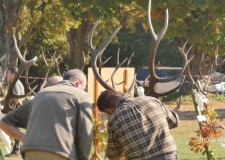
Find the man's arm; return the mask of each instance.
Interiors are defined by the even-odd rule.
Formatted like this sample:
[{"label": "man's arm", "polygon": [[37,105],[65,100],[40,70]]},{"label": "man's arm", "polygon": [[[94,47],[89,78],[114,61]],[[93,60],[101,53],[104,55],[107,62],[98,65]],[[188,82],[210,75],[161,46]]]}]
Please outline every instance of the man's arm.
[{"label": "man's arm", "polygon": [[167,119],[169,126],[170,129],[174,128],[179,126],[180,122],[180,121],[179,117],[177,113],[170,109],[169,108],[170,113],[169,111],[169,117],[168,115]]},{"label": "man's arm", "polygon": [[108,122],[108,128],[107,126],[108,136],[108,142],[106,151],[106,155],[109,160],[117,160],[121,158],[123,153],[122,149],[121,148],[121,147],[117,141],[117,138],[116,140],[115,135],[112,128],[110,127],[113,125]]},{"label": "man's arm", "polygon": [[6,123],[15,127],[24,128],[28,127],[27,126],[29,114],[32,102],[32,100],[27,100],[29,101],[24,102],[21,106],[7,114],[6,116],[2,118],[2,122],[3,121]]},{"label": "man's arm", "polygon": [[0,127],[5,133],[11,137],[12,137],[18,140],[23,142],[24,138],[24,134],[17,128],[6,123],[1,120],[0,121]]},{"label": "man's arm", "polygon": [[166,118],[170,129],[177,127],[178,127],[178,126],[180,123],[180,119],[177,113],[172,110],[164,105],[165,104],[162,104],[164,109],[165,109],[165,112],[167,116]]},{"label": "man's arm", "polygon": [[79,105],[78,118],[78,128],[76,140],[76,144],[78,159],[81,160],[88,160],[90,155],[92,145],[93,131],[93,114],[92,105],[89,101]]},{"label": "man's arm", "polygon": [[27,126],[29,113],[32,101],[33,100],[30,100],[24,103],[18,108],[12,111],[3,117],[1,121],[0,122],[0,128],[7,134],[11,137],[12,137],[20,141],[23,141],[24,134],[23,133],[19,131],[17,127],[24,128],[28,127]]}]

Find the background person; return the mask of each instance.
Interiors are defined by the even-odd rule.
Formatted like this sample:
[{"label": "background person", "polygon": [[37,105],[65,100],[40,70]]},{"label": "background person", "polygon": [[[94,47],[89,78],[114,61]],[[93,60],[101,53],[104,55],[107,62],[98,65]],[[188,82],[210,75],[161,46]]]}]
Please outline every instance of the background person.
[{"label": "background person", "polygon": [[[13,157],[18,156],[20,155],[20,151],[21,145],[20,141],[16,140],[13,141],[15,142],[13,146],[12,152],[4,156],[9,157]],[[23,95],[25,94],[24,87],[21,81],[18,79],[13,89],[13,92],[17,95]],[[6,73],[7,75],[7,79],[9,83],[10,84],[13,80],[14,79],[17,72],[18,72],[18,68],[16,67],[11,67],[9,68],[8,68]],[[19,99],[15,98],[11,100],[12,106],[14,106],[14,109],[21,105],[23,101],[23,98],[21,98]]]},{"label": "background person", "polygon": [[[9,83],[10,84],[13,80],[14,79],[17,72],[18,72],[18,68],[16,67],[12,67],[8,68],[6,73],[7,79]],[[25,93],[24,87],[21,81],[18,79],[13,89],[13,92],[17,95],[24,95]],[[19,105],[21,105],[23,101],[23,98],[22,98],[19,99],[15,98],[11,101],[13,101],[13,105],[15,106],[16,109]]]},{"label": "background person", "polygon": [[92,106],[90,99],[88,95],[84,90],[86,87],[86,76],[82,71],[77,69],[73,69],[68,71],[64,74],[63,81],[56,85],[51,87],[48,87],[39,92],[35,97],[32,104],[30,116],[24,141],[23,151],[25,160],[46,160],[55,159],[62,160],[66,159],[75,160],[79,159],[82,160],[88,160],[90,155],[92,141],[93,129],[93,123]]},{"label": "background person", "polygon": [[177,148],[173,138],[169,130],[171,128],[177,127],[179,123],[179,118],[177,114],[173,111],[166,107],[162,102],[155,98],[147,96],[131,97],[127,97],[119,93],[107,90],[100,94],[97,101],[97,105],[100,111],[104,112],[111,115],[108,122],[108,143],[106,153],[107,157],[111,160],[118,159],[124,154],[125,154],[126,159],[133,159],[137,160],[141,159],[146,160],[173,160],[177,159]]}]

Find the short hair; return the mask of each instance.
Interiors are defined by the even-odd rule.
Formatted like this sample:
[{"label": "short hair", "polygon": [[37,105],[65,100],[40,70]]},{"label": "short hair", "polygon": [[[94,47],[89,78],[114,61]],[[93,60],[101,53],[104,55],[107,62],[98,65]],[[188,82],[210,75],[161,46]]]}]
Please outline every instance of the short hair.
[{"label": "short hair", "polygon": [[86,82],[86,76],[83,71],[82,71],[78,69],[70,69],[72,70],[68,70],[65,74],[64,73],[63,80],[68,80],[72,82],[74,82],[76,80],[81,80]]},{"label": "short hair", "polygon": [[16,74],[18,71],[18,67],[10,67],[7,69],[7,73],[9,71],[12,73]]},{"label": "short hair", "polygon": [[97,100],[97,104],[98,108],[101,112],[104,112],[105,109],[109,109],[116,106],[113,105],[115,105],[115,101],[117,101],[121,96],[122,98],[122,94],[119,93],[114,91],[108,90],[106,90],[102,92],[99,96]]},{"label": "short hair", "polygon": [[48,79],[46,83],[45,87],[49,87],[57,84],[64,79],[60,76],[53,76],[49,78]]}]

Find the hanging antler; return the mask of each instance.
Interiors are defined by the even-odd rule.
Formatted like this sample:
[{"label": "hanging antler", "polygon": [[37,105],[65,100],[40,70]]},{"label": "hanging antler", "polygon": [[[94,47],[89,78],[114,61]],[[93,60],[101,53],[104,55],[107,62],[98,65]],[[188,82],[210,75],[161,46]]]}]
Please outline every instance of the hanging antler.
[{"label": "hanging antler", "polygon": [[212,79],[213,73],[215,73],[217,69],[224,65],[225,63],[225,59],[220,61],[218,55],[218,45],[215,51],[215,57],[213,62],[211,64],[210,62],[208,63],[209,67],[209,71],[208,76],[207,78],[204,77],[202,73],[202,68],[205,55],[205,53],[203,53],[200,61],[199,70],[200,77],[205,83],[203,87],[202,88],[203,91],[205,92],[214,93],[218,91],[211,91],[209,88],[213,85],[219,84],[222,81],[213,82],[212,84]]},{"label": "hanging antler", "polygon": [[[106,83],[102,78],[100,72],[98,71],[97,64],[98,59],[100,62],[101,68],[111,57],[106,60],[107,61],[102,62],[101,57],[104,51],[109,44],[116,35],[120,29],[121,27],[120,25],[107,39],[98,49],[95,49],[93,46],[92,40],[93,38],[93,34],[95,29],[99,23],[99,21],[97,21],[93,26],[89,34],[89,46],[91,49],[91,56],[92,54],[91,62],[91,66],[96,79],[105,89],[109,89],[110,90],[118,92],[113,88],[114,86],[114,84],[113,85],[113,87],[112,87]],[[125,64],[125,61],[123,61],[120,65],[117,57],[117,66],[113,73],[113,76],[115,73],[124,62]],[[126,93],[130,93],[131,92],[134,85],[135,79],[135,77],[132,84]],[[115,83],[113,81],[112,79],[112,83],[113,83]]]},{"label": "hanging antler", "polygon": [[117,57],[116,66],[111,76],[112,87],[115,88],[115,84],[116,85],[114,81],[114,77],[119,68],[127,61],[127,58],[125,59],[124,60],[121,64],[119,61],[120,49],[120,47],[117,52]]},{"label": "hanging antler", "polygon": [[60,53],[57,57],[56,54],[56,50],[53,55],[53,59],[56,69],[57,72],[59,76],[64,77],[62,75],[65,73],[61,74],[59,64],[59,59],[61,58],[61,54]]},{"label": "hanging antler", "polygon": [[[157,97],[166,95],[175,91],[181,86],[184,80],[184,77],[182,77],[182,80],[179,85],[171,90],[168,91],[163,93],[159,93],[155,91],[155,85],[160,82],[161,83],[166,83],[174,80],[181,76],[185,70],[186,66],[189,64],[190,60],[188,60],[187,55],[188,57],[188,52],[189,52],[191,48],[191,46],[187,52],[187,54],[182,54],[185,52],[181,52],[182,58],[183,56],[184,63],[182,67],[182,69],[180,73],[168,78],[158,77],[155,70],[155,60],[156,52],[160,43],[160,42],[167,30],[168,26],[168,20],[169,18],[168,9],[166,9],[164,25],[162,31],[158,34],[156,34],[152,25],[151,16],[151,0],[149,0],[148,9],[148,19],[151,35],[152,38],[150,51],[149,56],[149,71],[150,75],[148,89],[148,95],[150,96]],[[180,47],[180,50],[184,50],[185,46],[186,48],[187,41],[181,49]]]},{"label": "hanging antler", "polygon": [[[35,79],[31,82],[29,84],[28,78],[29,80],[28,76],[29,70],[29,68],[24,71],[25,73],[25,83],[26,89],[27,87],[30,92],[31,90],[33,95],[34,94],[35,95],[36,94],[33,89],[32,91],[32,89],[30,86],[34,83],[35,83],[36,79]],[[27,54],[27,49],[25,49],[23,56],[24,59],[27,59],[25,58]]]},{"label": "hanging antler", "polygon": [[46,58],[45,59],[45,55],[42,49],[42,53],[41,53],[46,67],[45,70],[45,74],[43,82],[40,88],[40,90],[44,88],[44,87],[47,83],[47,80],[50,68],[51,65],[48,64]]},{"label": "hanging antler", "polygon": [[128,60],[127,65],[128,69],[129,68],[131,61],[131,60],[134,55],[134,54],[133,52]]},{"label": "hanging antler", "polygon": [[82,51],[83,58],[83,62],[84,62],[81,69],[83,71],[85,67],[89,62],[90,56],[89,52],[86,57],[84,51]]},{"label": "hanging antler", "polygon": [[10,103],[13,98],[23,98],[29,95],[30,95],[37,86],[33,88],[33,90],[32,90],[27,93],[23,95],[18,95],[14,94],[13,90],[16,83],[19,78],[25,69],[26,70],[27,70],[33,65],[37,66],[36,61],[37,61],[37,57],[35,57],[29,61],[25,60],[23,56],[21,54],[18,48],[16,39],[14,35],[13,34],[14,43],[16,52],[18,57],[21,62],[20,66],[17,73],[16,73],[15,77],[10,85],[8,89],[8,91],[5,97],[4,102],[4,107],[2,111],[1,109],[2,113],[8,114],[7,113],[12,110],[13,106]]},{"label": "hanging antler", "polygon": [[[6,93],[4,87],[3,88],[3,83],[4,75],[2,79],[0,79],[0,97],[5,97]],[[1,62],[6,59],[6,55],[8,54],[4,54],[0,59],[0,63]],[[5,76],[5,73],[4,74]]]}]

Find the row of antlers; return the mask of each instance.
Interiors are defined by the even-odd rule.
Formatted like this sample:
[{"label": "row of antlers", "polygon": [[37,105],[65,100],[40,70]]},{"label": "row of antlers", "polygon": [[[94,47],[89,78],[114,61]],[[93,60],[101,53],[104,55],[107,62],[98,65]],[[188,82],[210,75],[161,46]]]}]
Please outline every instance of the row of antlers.
[{"label": "row of antlers", "polygon": [[[185,77],[183,76],[181,81],[179,85],[172,89],[166,92],[162,93],[158,93],[155,89],[155,85],[158,83],[167,83],[176,79],[181,76],[188,67],[190,63],[194,56],[190,57],[190,59],[188,55],[192,47],[192,46],[187,49],[186,50],[187,42],[182,46],[184,47],[179,48],[181,55],[183,58],[183,64],[181,72],[171,77],[167,78],[157,76],[155,69],[155,58],[157,50],[161,41],[167,30],[168,26],[169,17],[168,10],[166,10],[165,15],[165,19],[163,28],[159,34],[156,34],[153,27],[151,19],[151,0],[149,0],[148,9],[148,21],[151,35],[152,39],[151,44],[149,55],[149,71],[150,77],[149,75],[148,96],[157,97],[167,95],[172,92],[176,91],[183,83]],[[104,65],[111,57],[104,61],[102,61],[102,55],[104,51],[109,44],[123,26],[119,26],[107,39],[101,46],[95,49],[93,45],[93,34],[96,28],[100,21],[97,21],[93,26],[90,31],[89,35],[88,40],[91,51],[91,65],[94,75],[100,84],[106,89],[116,91],[115,88],[114,75],[118,70],[128,59],[127,65],[129,66],[133,53],[129,59],[127,57],[121,64],[119,61],[119,49],[117,55],[117,63],[114,71],[111,77],[112,86],[108,85],[101,75],[101,70]],[[11,85],[9,87],[7,95],[5,96],[3,113],[7,113],[11,110],[10,101],[13,98],[19,98],[24,97],[34,92],[35,88],[31,89],[28,83],[28,70],[32,65],[36,65],[37,57],[34,58],[28,61],[22,56],[17,46],[17,40],[13,36],[16,51],[19,59],[20,59],[21,63],[19,70]],[[16,95],[12,92],[16,82],[24,71],[25,71],[26,86],[28,87],[30,91],[24,95]],[[42,89],[45,84],[49,71],[49,66],[44,58],[45,63],[47,67],[46,68],[45,80],[41,87]],[[135,83],[135,77],[133,82],[129,89],[128,89],[127,93],[130,93]],[[219,65],[215,60],[215,66],[219,66],[225,63],[225,61]],[[55,60],[57,58],[54,53]],[[98,68],[97,63],[100,63]],[[57,60],[55,62],[58,66]],[[211,70],[213,71],[216,69],[214,68]],[[84,59],[85,62],[85,56]]]},{"label": "row of antlers", "polygon": [[[149,26],[152,38],[150,51],[149,56],[149,69],[150,77],[149,75],[148,95],[150,96],[157,97],[167,95],[172,92],[176,91],[182,84],[184,80],[184,76],[180,84],[171,90],[168,91],[164,93],[160,93],[156,92],[155,87],[156,83],[167,83],[176,79],[182,75],[188,65],[189,65],[192,58],[188,59],[188,53],[190,52],[191,48],[191,46],[185,53],[187,42],[186,42],[182,48],[179,48],[184,61],[183,64],[181,72],[169,78],[158,77],[155,70],[155,58],[158,46],[168,27],[168,18],[169,20],[168,10],[166,10],[165,19],[164,25],[162,31],[158,34],[156,34],[152,25],[151,16],[151,0],[149,1],[148,10],[148,18]],[[95,77],[104,88],[107,89],[115,91],[115,86],[112,78],[112,87],[107,84],[103,79],[101,76],[101,72],[100,71],[102,67],[109,59],[109,57],[106,61],[102,62],[102,55],[104,51],[109,44],[119,31],[122,27],[120,25],[107,39],[101,46],[96,49],[93,46],[92,40],[93,38],[93,33],[99,22],[99,21],[94,24],[94,25],[91,30],[89,36],[89,45],[91,49],[91,53],[92,57],[91,64]],[[117,71],[119,66],[120,68],[124,62],[125,64],[126,58],[120,65],[118,61],[115,71],[114,70],[113,75]],[[134,85],[135,79],[134,79],[132,84],[127,92],[129,94]],[[97,65],[97,61],[99,61],[99,71]]]},{"label": "row of antlers", "polygon": [[[5,89],[1,85],[0,89],[2,93],[4,100],[4,106],[2,110],[0,111],[5,114],[6,114],[15,108],[13,103],[11,103],[12,99],[16,98],[17,99],[26,97],[32,94],[36,94],[35,90],[38,86],[31,88],[31,84],[35,83],[33,82],[29,83],[28,79],[28,75],[29,69],[31,66],[36,66],[38,65],[36,63],[38,59],[36,55],[32,60],[26,60],[24,57],[25,57],[25,53],[23,57],[22,55],[17,45],[17,41],[14,35],[13,34],[14,45],[17,56],[20,62],[20,67],[19,65],[18,71],[15,76],[13,80],[10,84],[7,90],[7,93],[5,93]],[[25,86],[29,91],[26,93],[22,95],[18,95],[13,92],[14,87],[15,87],[17,81],[24,72],[25,74]],[[45,72],[42,84],[40,86],[40,91],[46,85],[47,79],[49,72],[50,68],[52,64],[48,64],[43,51],[41,52],[45,65]],[[54,55],[52,59],[52,63],[56,63],[55,64],[57,71],[58,74],[61,75],[58,66],[58,58],[60,57],[56,57],[56,53],[54,53]],[[4,55],[0,60],[0,62],[6,58],[6,55]],[[5,77],[2,78],[5,79]]]}]

